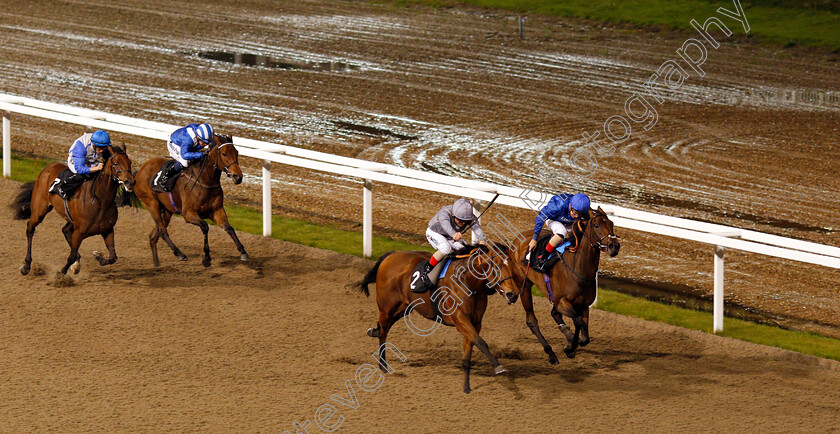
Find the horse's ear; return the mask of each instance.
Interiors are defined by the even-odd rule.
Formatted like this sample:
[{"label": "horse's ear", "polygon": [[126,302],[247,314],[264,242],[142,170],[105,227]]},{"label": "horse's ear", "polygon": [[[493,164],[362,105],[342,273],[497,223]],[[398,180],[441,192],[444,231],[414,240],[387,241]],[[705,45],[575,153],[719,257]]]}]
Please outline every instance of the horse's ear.
[{"label": "horse's ear", "polygon": [[600,207],[602,206],[598,206],[598,209],[597,209],[600,214],[606,215],[606,212]]}]

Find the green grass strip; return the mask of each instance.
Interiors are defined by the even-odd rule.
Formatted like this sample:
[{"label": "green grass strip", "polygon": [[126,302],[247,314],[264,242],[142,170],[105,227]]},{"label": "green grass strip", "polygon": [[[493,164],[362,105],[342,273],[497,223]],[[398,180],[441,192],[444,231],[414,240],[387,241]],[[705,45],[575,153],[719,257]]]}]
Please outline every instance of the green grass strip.
[{"label": "green grass strip", "polygon": [[[811,333],[793,331],[734,318],[724,317],[724,330],[719,335],[756,343],[790,350],[836,360],[840,360],[840,340]],[[615,313],[669,324],[685,328],[712,333],[713,313],[697,311],[650,301],[646,299],[599,288],[597,308]]]},{"label": "green grass strip", "polygon": [[[732,318],[725,318],[724,332],[720,335],[752,342],[782,348],[831,359],[840,360],[840,340],[810,333],[792,331]],[[597,309],[711,333],[713,320],[712,314],[654,302],[609,290],[599,289]],[[362,232],[346,231],[327,226],[316,225],[302,220],[272,216],[272,238],[362,257]],[[262,211],[245,206],[225,205],[231,223],[237,230],[255,234],[262,234]],[[12,180],[27,182],[34,180],[48,161],[33,159],[13,157]],[[381,254],[391,250],[423,250],[432,251],[430,247],[417,245],[375,235],[373,242],[373,257],[378,258]]]},{"label": "green grass strip", "polygon": [[[722,20],[734,34],[731,38],[743,37],[745,31],[741,24],[716,12],[719,7],[735,12],[734,2],[727,0],[716,1],[698,0],[674,1],[670,0],[394,0],[390,3],[399,5],[420,4],[435,7],[452,7],[460,5],[470,5],[510,11],[514,13],[569,17],[616,23],[623,23],[647,27],[654,26],[695,32],[689,22],[693,18],[701,24],[709,17],[716,16]],[[803,6],[793,1],[743,0],[741,4],[750,26],[749,34],[761,41],[784,46],[800,45],[822,47],[834,50],[840,49],[840,8],[826,1],[824,5]],[[526,36],[530,30],[526,22],[525,27]],[[720,41],[729,39],[721,34]]]},{"label": "green grass strip", "polygon": [[[328,226],[317,225],[301,220],[276,216],[272,216],[272,237],[280,240],[362,257],[363,238],[361,232],[343,230]],[[225,205],[225,209],[228,215],[230,223],[238,230],[255,234],[262,234],[262,211],[250,207]],[[374,236],[372,257],[377,258],[387,251],[398,250],[421,250],[434,251],[428,246],[421,246],[380,236]]]}]

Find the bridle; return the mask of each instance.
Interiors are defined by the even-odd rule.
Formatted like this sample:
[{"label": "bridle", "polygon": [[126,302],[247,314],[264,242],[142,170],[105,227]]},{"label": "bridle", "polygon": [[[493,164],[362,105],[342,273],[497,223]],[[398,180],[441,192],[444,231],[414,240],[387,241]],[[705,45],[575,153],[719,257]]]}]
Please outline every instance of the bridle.
[{"label": "bridle", "polygon": [[[599,239],[594,240],[593,236],[594,230],[590,230],[587,236],[587,240],[592,248],[593,248],[600,252],[609,247],[608,244],[603,244],[604,239],[608,238],[611,241],[620,238],[612,232],[612,231]],[[583,282],[594,281],[594,278],[588,279],[583,276],[567,263],[562,254],[559,256],[560,260],[569,271],[576,277]],[[602,217],[606,218],[606,214],[599,214],[586,220],[586,227],[583,227],[583,231],[587,230],[589,225],[594,225],[593,220]],[[579,250],[571,253],[576,256]]]},{"label": "bridle", "polygon": [[[599,239],[593,242],[593,232],[595,231],[590,231],[588,238],[588,240],[591,246],[592,247],[602,251],[608,247],[610,242],[617,240],[620,237],[614,234],[612,231]],[[592,224],[591,220],[601,217],[607,217],[604,215],[599,215],[591,218],[588,224]],[[609,238],[608,244],[602,244],[605,238]]]},{"label": "bridle", "polygon": [[221,157],[221,148],[228,145],[233,145],[232,141],[219,145],[216,149],[217,155],[216,160],[218,161],[213,162],[213,166],[223,171],[230,178],[231,174],[228,170],[229,167],[238,162],[235,160],[224,166]]},{"label": "bridle", "polygon": [[109,176],[109,178],[120,183],[122,185],[125,183],[119,178],[119,174],[127,172],[131,173],[130,169],[119,170],[118,165],[114,157],[121,154],[114,154],[108,159],[111,160],[111,173]]},{"label": "bridle", "polygon": [[[510,273],[510,275],[504,278],[497,281],[491,285],[487,285],[488,288],[494,288],[500,295],[505,296],[504,292],[501,288],[501,284],[506,281],[513,278],[513,273]],[[500,254],[496,254],[490,258],[489,262],[494,265],[496,264],[492,261],[496,258],[501,256]],[[507,258],[503,258],[504,261],[507,261]]]},{"label": "bridle", "polygon": [[[238,162],[238,159],[233,161],[227,165],[223,165],[221,159],[221,154],[220,149],[225,146],[234,144],[232,142],[228,142],[215,147],[211,147],[207,152],[207,156],[202,161],[200,169],[190,190],[194,189],[197,184],[207,189],[216,189],[221,187],[221,182],[217,185],[206,185],[200,182],[201,175],[204,171],[207,161],[211,161],[211,163],[215,169],[219,169],[229,177],[232,176],[228,169],[232,165]],[[218,156],[214,159],[212,159],[209,154],[215,150]]]}]

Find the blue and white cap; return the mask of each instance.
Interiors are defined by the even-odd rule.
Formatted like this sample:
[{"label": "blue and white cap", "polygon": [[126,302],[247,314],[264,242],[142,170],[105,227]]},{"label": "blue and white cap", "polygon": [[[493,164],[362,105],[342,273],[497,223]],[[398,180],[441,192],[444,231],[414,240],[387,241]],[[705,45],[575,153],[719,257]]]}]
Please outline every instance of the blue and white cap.
[{"label": "blue and white cap", "polygon": [[208,123],[203,123],[196,128],[196,135],[200,141],[206,144],[209,144],[214,134],[212,127]]}]

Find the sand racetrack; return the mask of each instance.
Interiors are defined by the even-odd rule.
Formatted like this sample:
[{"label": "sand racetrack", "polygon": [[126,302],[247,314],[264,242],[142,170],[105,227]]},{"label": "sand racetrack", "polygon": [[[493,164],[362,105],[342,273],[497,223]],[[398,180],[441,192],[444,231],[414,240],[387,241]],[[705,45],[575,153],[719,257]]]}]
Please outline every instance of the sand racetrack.
[{"label": "sand racetrack", "polygon": [[[492,378],[488,362],[474,353],[473,394],[461,394],[460,335],[447,327],[426,338],[414,335],[401,323],[395,326],[389,339],[406,355],[405,364],[391,359],[396,370],[374,392],[361,391],[352,378],[358,367],[371,362],[377,342],[364,334],[377,318],[375,302],[342,284],[358,280],[373,262],[247,234],[239,234],[253,260],[240,264],[232,242],[218,227],[211,227],[212,268],[204,269],[200,263],[200,230],[177,220],[172,224],[171,236],[191,259],[183,264],[162,249],[162,268],[153,270],[146,237],[152,221],[143,210],[123,209],[115,232],[119,261],[110,267],[95,266],[90,252],[102,248],[102,239],[90,238],[82,244],[82,270],[71,287],[55,287],[51,278],[69,251],[60,233],[61,219],[51,213],[35,235],[34,261],[44,266],[45,274],[23,277],[17,272],[25,251],[24,222],[11,220],[8,210],[0,213],[0,223],[6,230],[2,259],[4,280],[0,286],[0,431],[294,431],[293,422],[310,420],[309,432],[316,432],[314,413],[323,403],[334,403],[344,418],[339,432],[540,432],[571,430],[833,431],[840,429],[840,363],[598,311],[592,312],[592,343],[575,358],[551,367],[524,323],[521,306],[505,306],[497,296],[491,298],[482,333],[510,374]],[[547,301],[535,300],[544,331],[557,349],[561,334],[549,325]],[[332,393],[347,397],[344,381],[352,383],[359,407],[354,409],[329,401]],[[1,180],[0,203],[9,204],[19,184]]]}]

